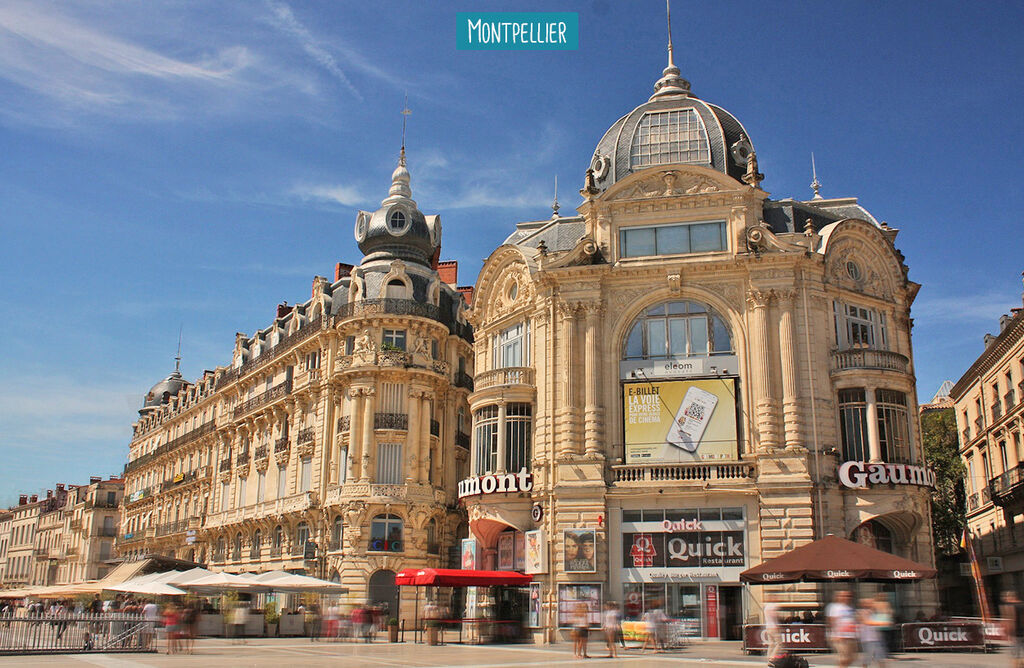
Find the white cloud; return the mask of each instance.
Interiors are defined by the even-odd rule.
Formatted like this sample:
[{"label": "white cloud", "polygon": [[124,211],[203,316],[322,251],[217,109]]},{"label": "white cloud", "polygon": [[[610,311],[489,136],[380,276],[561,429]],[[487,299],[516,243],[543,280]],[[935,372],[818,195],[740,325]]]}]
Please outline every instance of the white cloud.
[{"label": "white cloud", "polygon": [[1021,305],[1019,296],[989,292],[970,295],[958,295],[946,294],[942,296],[919,298],[912,307],[912,315],[919,325],[984,322],[997,329],[999,316],[1009,313],[1010,309]]},{"label": "white cloud", "polygon": [[79,382],[69,378],[24,377],[20,378],[7,378],[0,390],[0,413],[3,417],[0,432],[0,447],[13,446],[34,449],[91,440],[109,440],[115,442],[127,442],[131,435],[130,425],[135,418],[145,389],[128,385],[120,386],[100,385],[93,381]]},{"label": "white cloud", "polygon": [[317,200],[334,202],[346,206],[363,206],[374,200],[357,187],[350,185],[328,185],[300,185],[292,188],[291,194],[306,200]]}]

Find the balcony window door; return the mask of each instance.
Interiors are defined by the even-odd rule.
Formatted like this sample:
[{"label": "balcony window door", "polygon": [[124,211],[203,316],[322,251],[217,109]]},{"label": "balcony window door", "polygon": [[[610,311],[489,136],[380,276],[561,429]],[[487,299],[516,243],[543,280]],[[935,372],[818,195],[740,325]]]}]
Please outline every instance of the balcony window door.
[{"label": "balcony window door", "polygon": [[888,350],[888,341],[884,315],[871,309],[835,301],[833,303],[835,335],[838,349],[864,348],[871,349]]},{"label": "balcony window door", "polygon": [[284,498],[287,494],[286,490],[287,486],[287,470],[286,465],[283,464],[278,467],[277,482],[277,498]]},{"label": "balcony window door", "polygon": [[377,470],[377,480],[378,484],[403,484],[403,476],[402,443],[382,443],[378,445]]},{"label": "balcony window door", "polygon": [[876,393],[880,454],[882,461],[893,462],[909,461],[911,457],[909,435],[909,419],[906,394],[894,390],[878,389]]},{"label": "balcony window door", "polygon": [[848,461],[866,461],[870,460],[867,430],[865,390],[861,388],[839,390],[838,397],[840,424],[843,452],[843,460]]},{"label": "balcony window door", "polygon": [[474,473],[479,476],[497,470],[498,446],[497,442],[498,428],[498,406],[491,405],[482,408],[474,413]]},{"label": "balcony window door", "polygon": [[310,491],[312,488],[312,457],[306,457],[301,460],[301,491]]},{"label": "balcony window door", "polygon": [[520,367],[528,365],[528,326],[524,323],[519,323],[504,330],[495,337],[494,356],[494,368]]}]

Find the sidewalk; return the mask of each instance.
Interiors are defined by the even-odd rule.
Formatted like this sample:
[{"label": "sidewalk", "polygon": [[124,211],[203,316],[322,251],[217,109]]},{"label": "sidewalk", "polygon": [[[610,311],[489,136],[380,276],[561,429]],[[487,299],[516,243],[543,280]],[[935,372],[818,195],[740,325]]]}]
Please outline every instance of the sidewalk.
[{"label": "sidewalk", "polygon": [[[107,666],[121,668],[179,666],[199,667],[206,666],[321,666],[372,667],[414,667],[475,666],[483,668],[519,668],[588,665],[608,667],[631,666],[638,668],[648,665],[766,666],[764,656],[744,655],[738,642],[695,643],[686,649],[672,652],[640,654],[638,650],[627,650],[617,660],[604,659],[603,643],[591,642],[591,660],[574,659],[570,644],[546,645],[448,645],[432,647],[409,642],[394,644],[380,642],[371,644],[312,642],[301,638],[266,639],[259,638],[242,645],[234,645],[223,639],[205,639],[197,641],[194,655],[132,654],[82,654],[30,656],[0,656],[0,667],[55,666]],[[1006,653],[908,653],[896,657],[889,665],[924,668],[943,666],[973,668],[1010,665]],[[811,666],[836,666],[835,656],[829,654],[807,656]]]}]

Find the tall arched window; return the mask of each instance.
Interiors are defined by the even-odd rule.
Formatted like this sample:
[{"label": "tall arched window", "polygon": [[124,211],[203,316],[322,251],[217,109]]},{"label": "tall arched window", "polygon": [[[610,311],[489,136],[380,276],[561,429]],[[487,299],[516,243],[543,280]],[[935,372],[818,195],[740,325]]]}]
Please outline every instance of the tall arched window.
[{"label": "tall arched window", "polygon": [[343,520],[341,515],[337,515],[334,519],[332,526],[330,549],[335,550],[339,550],[342,548],[343,530]]},{"label": "tall arched window", "polygon": [[302,554],[306,544],[310,537],[308,524],[305,522],[300,522],[296,529],[295,540],[292,550],[292,554]]},{"label": "tall arched window", "polygon": [[403,531],[403,521],[400,517],[389,514],[375,516],[372,521],[369,551],[394,552],[400,552],[404,550]]},{"label": "tall arched window", "polygon": [[282,553],[284,537],[283,527],[279,525],[275,527],[272,540],[271,551],[271,557],[280,557]]},{"label": "tall arched window", "polygon": [[696,302],[684,301],[673,301],[649,307],[634,321],[622,351],[622,359],[661,359],[681,357],[721,355],[734,353],[730,333],[723,319],[710,308]]},{"label": "tall arched window", "polygon": [[226,543],[225,538],[222,536],[217,539],[214,555],[214,561],[223,561],[225,556]]},{"label": "tall arched window", "polygon": [[235,561],[240,561],[242,552],[242,535],[239,531],[234,538],[232,554],[232,559]]},{"label": "tall arched window", "polygon": [[426,527],[427,554],[439,554],[440,548],[437,538],[437,524],[435,519],[430,519]]},{"label": "tall arched window", "polygon": [[250,550],[250,559],[259,561],[262,544],[262,535],[261,530],[257,529],[253,535]]}]

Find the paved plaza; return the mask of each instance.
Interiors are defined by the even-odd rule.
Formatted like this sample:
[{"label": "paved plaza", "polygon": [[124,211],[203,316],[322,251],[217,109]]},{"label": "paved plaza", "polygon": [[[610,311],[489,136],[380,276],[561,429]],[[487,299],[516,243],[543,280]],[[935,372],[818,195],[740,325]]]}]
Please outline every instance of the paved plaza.
[{"label": "paved plaza", "polygon": [[[116,668],[179,666],[268,666],[294,668],[298,666],[406,667],[478,666],[492,668],[523,668],[531,666],[565,666],[582,663],[608,667],[653,665],[765,666],[764,657],[743,655],[738,643],[697,643],[684,650],[661,654],[642,654],[632,649],[616,660],[601,658],[603,646],[592,645],[591,661],[574,660],[569,644],[549,646],[521,645],[448,645],[432,647],[407,642],[397,644],[313,643],[299,639],[255,639],[244,645],[234,645],[222,639],[206,639],[197,642],[194,654],[169,656],[161,654],[86,654],[0,657],[0,667],[89,665]],[[1009,664],[1006,654],[913,653],[900,655],[889,665],[922,668],[937,666],[1005,666]],[[835,666],[834,655],[809,655],[811,666]]]}]

